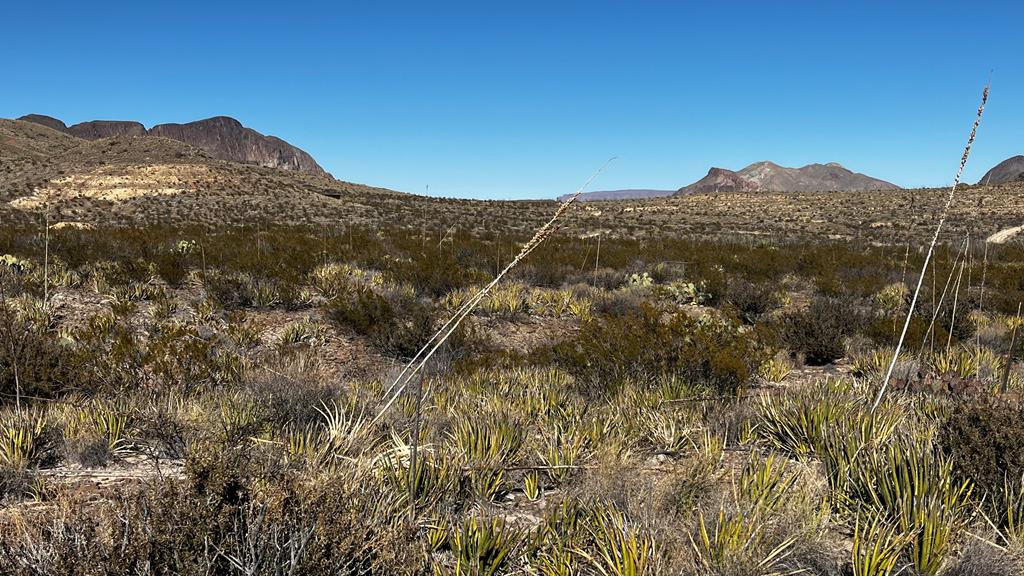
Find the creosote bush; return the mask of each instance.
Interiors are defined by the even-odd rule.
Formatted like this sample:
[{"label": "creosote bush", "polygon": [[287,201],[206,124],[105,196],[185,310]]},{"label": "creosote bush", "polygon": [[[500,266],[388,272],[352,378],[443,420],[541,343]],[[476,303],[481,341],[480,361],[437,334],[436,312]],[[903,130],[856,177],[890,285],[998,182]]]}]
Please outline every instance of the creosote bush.
[{"label": "creosote bush", "polygon": [[330,319],[340,326],[352,329],[357,333],[367,337],[383,352],[400,357],[411,357],[424,344],[433,332],[434,320],[431,307],[412,297],[397,296],[394,302],[368,288],[360,288],[335,298],[327,304],[327,313]]},{"label": "creosote bush", "polygon": [[1024,411],[1017,402],[995,398],[971,398],[962,401],[942,424],[938,437],[939,446],[951,459],[958,475],[971,480],[991,499],[999,500],[1006,484],[1018,482],[1024,474]]},{"label": "creosote bush", "polygon": [[783,315],[779,320],[779,331],[781,343],[793,353],[801,355],[806,363],[812,365],[824,365],[846,356],[845,339],[854,333],[862,323],[862,314],[849,302],[832,298],[816,298],[805,309],[793,310]]},{"label": "creosote bush", "polygon": [[653,381],[665,377],[677,377],[693,386],[718,394],[734,394],[744,386],[771,352],[759,336],[760,332],[747,330],[727,321],[723,322],[707,317],[695,320],[683,314],[673,314],[664,319],[662,312],[644,304],[636,314],[618,316],[602,315],[583,323],[577,336],[552,348],[551,355],[553,360],[574,374],[586,393],[598,396],[614,392],[628,380]]}]

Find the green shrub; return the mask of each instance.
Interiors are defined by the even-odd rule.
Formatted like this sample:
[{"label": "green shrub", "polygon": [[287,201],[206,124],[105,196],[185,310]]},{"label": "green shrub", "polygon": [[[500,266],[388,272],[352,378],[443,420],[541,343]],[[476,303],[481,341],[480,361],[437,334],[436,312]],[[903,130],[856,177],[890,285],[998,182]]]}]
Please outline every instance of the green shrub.
[{"label": "green shrub", "polygon": [[1024,411],[1020,405],[1004,400],[989,398],[973,398],[957,407],[942,425],[938,435],[938,442],[941,448],[952,460],[957,473],[974,482],[978,490],[987,493],[990,498],[998,498],[1003,492],[1005,482],[1018,482],[1024,472]]},{"label": "green shrub", "polygon": [[412,357],[431,335],[434,325],[433,317],[430,307],[415,299],[399,297],[393,302],[368,288],[360,288],[332,300],[327,305],[327,316],[338,325],[354,330],[358,334],[368,337],[375,346],[385,353],[401,357]]},{"label": "green shrub", "polygon": [[32,318],[15,311],[7,301],[0,303],[0,406],[14,402],[16,395],[49,398],[61,392],[69,382],[68,354],[59,345],[56,336],[44,319]]},{"label": "green shrub", "polygon": [[574,374],[587,393],[600,395],[613,392],[624,382],[632,380],[655,383],[662,377],[677,377],[695,386],[724,394],[733,394],[745,385],[753,373],[771,353],[760,332],[744,330],[734,323],[714,321],[709,316],[699,321],[682,314],[674,314],[663,320],[661,312],[645,304],[635,314],[619,316],[600,315],[584,322],[575,338],[557,345],[552,350],[553,359]]},{"label": "green shrub", "polygon": [[815,298],[807,308],[786,313],[779,321],[779,333],[782,344],[795,354],[803,354],[805,362],[811,365],[824,365],[844,357],[846,353],[845,338],[853,334],[864,322],[860,313],[852,304],[841,300],[828,298]]},{"label": "green shrub", "polygon": [[740,317],[745,323],[750,324],[760,320],[766,314],[779,307],[780,301],[771,284],[766,283],[758,284],[739,278],[731,281],[726,290],[726,300],[729,305],[736,309]]}]

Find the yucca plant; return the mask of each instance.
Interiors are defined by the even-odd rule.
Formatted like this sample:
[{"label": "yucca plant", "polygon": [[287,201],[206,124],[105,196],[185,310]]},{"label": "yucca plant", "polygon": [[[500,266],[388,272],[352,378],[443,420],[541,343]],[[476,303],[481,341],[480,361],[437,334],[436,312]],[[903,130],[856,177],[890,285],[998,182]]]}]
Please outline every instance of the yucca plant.
[{"label": "yucca plant", "polygon": [[883,287],[875,296],[875,300],[881,309],[887,312],[892,313],[899,311],[905,304],[906,299],[909,294],[909,290],[905,284],[901,283],[894,283]]},{"label": "yucca plant", "polygon": [[723,506],[719,511],[713,526],[709,527],[703,512],[698,512],[698,521],[696,535],[689,535],[695,559],[705,573],[711,574],[723,571],[728,572],[728,567],[736,567],[741,570],[746,566],[752,567],[753,573],[765,576],[779,576],[799,573],[799,570],[787,570],[782,566],[783,562],[792,552],[792,548],[796,541],[794,537],[786,538],[770,549],[764,540],[763,520],[759,514],[745,515],[739,512],[727,512]]},{"label": "yucca plant", "polygon": [[784,499],[799,477],[797,473],[788,473],[788,468],[786,460],[771,453],[763,458],[753,452],[741,472],[737,486],[739,495],[745,503],[749,503],[750,509],[769,513],[775,510]]},{"label": "yucca plant", "polygon": [[543,488],[540,473],[536,470],[531,470],[525,474],[523,479],[524,483],[524,495],[531,501],[536,501],[540,499]]},{"label": "yucca plant", "polygon": [[689,439],[694,426],[691,416],[681,411],[675,410],[666,412],[656,409],[651,409],[644,412],[643,422],[646,439],[656,451],[675,454],[680,452],[690,443]]},{"label": "yucca plant", "polygon": [[854,409],[852,402],[845,390],[827,383],[816,390],[798,390],[785,395],[765,394],[760,397],[759,404],[760,421],[757,426],[759,436],[776,448],[797,456],[803,456],[820,452],[827,429],[834,427]]},{"label": "yucca plant", "polygon": [[871,515],[869,520],[859,514],[856,520],[851,551],[851,563],[854,576],[890,576],[903,572],[905,566],[897,570],[904,548],[911,539],[910,535],[901,531],[898,525],[878,515]]},{"label": "yucca plant", "polygon": [[351,459],[358,458],[376,446],[378,441],[373,432],[373,426],[363,414],[352,406],[345,407],[332,400],[331,403],[323,402],[315,408],[322,418],[321,425],[330,447],[331,453],[336,457]]},{"label": "yucca plant", "polygon": [[579,464],[587,449],[589,444],[587,436],[578,432],[575,427],[559,425],[555,429],[554,433],[550,435],[545,449],[538,457],[547,468],[545,472],[549,479],[557,485],[562,483],[570,477],[574,471],[573,467]]},{"label": "yucca plant", "polygon": [[772,358],[761,365],[758,371],[758,375],[767,382],[777,384],[782,382],[793,371],[793,366],[786,359]]},{"label": "yucca plant", "polygon": [[538,288],[534,288],[529,295],[528,303],[531,311],[543,315],[557,318],[562,316],[568,311],[569,307],[573,300],[573,294],[571,290],[547,290]]},{"label": "yucca plant", "polygon": [[526,287],[518,282],[496,285],[482,303],[482,309],[489,314],[500,317],[513,318],[527,311]]},{"label": "yucca plant", "polygon": [[305,344],[314,345],[321,344],[327,340],[328,329],[325,324],[307,318],[287,325],[283,330],[279,338],[280,345],[285,346],[300,344]]},{"label": "yucca plant", "polygon": [[432,552],[437,552],[449,544],[449,534],[448,525],[442,520],[436,516],[423,525],[427,539],[429,547]]},{"label": "yucca plant", "polygon": [[1005,480],[1002,501],[1005,511],[1001,518],[997,518],[999,522],[998,528],[1001,535],[1007,543],[1020,547],[1024,547],[1024,491],[1022,487],[1024,483],[1024,478],[1013,481]]},{"label": "yucca plant", "polygon": [[953,348],[936,353],[931,359],[931,367],[934,373],[939,376],[950,375],[954,375],[963,378],[967,378],[972,377],[978,374],[980,356],[977,356],[970,351],[960,348]]},{"label": "yucca plant", "polygon": [[470,518],[464,521],[459,529],[450,536],[452,550],[456,560],[454,572],[456,576],[493,576],[499,573],[507,564],[509,556],[520,544],[521,537],[518,532],[506,526],[505,521],[497,518],[492,519]]},{"label": "yucca plant", "polygon": [[0,461],[4,466],[18,470],[23,470],[28,467],[38,458],[40,448],[38,440],[42,433],[45,426],[46,420],[42,412],[32,411],[19,415],[9,414],[0,419]]},{"label": "yucca plant", "polygon": [[450,437],[467,468],[467,476],[470,490],[477,496],[486,500],[493,500],[502,489],[504,484],[506,467],[516,462],[524,442],[523,431],[520,427],[505,419],[493,421],[472,418],[458,421],[451,432]]},{"label": "yucca plant", "polygon": [[455,447],[465,458],[468,462],[489,464],[510,463],[517,458],[524,441],[522,428],[508,419],[502,418],[490,420],[481,417],[463,419],[456,422],[450,434]]},{"label": "yucca plant", "polygon": [[592,538],[591,533],[595,519],[595,513],[592,507],[573,499],[565,499],[546,516],[540,526],[534,531],[524,555],[531,571],[544,576],[580,576],[593,572],[585,555],[580,553],[581,547],[589,544]]},{"label": "yucca plant", "polygon": [[[891,348],[881,348],[865,353],[854,355],[851,360],[852,373],[857,377],[869,379],[875,381],[883,377],[895,351]],[[902,370],[895,372],[898,377],[905,377],[916,371],[916,360],[912,355],[903,352],[897,361],[897,367],[902,366]]]},{"label": "yucca plant", "polygon": [[598,510],[589,529],[593,540],[593,553],[580,549],[577,553],[584,557],[592,567],[604,576],[639,576],[658,573],[656,546],[652,538],[627,522],[625,516],[616,509],[610,507]]},{"label": "yucca plant", "polygon": [[260,340],[260,332],[257,326],[251,322],[234,322],[226,324],[225,331],[226,335],[240,348],[247,349],[259,344]]},{"label": "yucca plant", "polygon": [[262,280],[255,280],[250,282],[249,289],[251,296],[253,305],[258,308],[272,308],[281,304],[282,301],[280,289],[274,284],[268,281]]},{"label": "yucca plant", "polygon": [[411,496],[415,500],[414,504],[417,509],[429,508],[439,502],[454,485],[459,475],[457,469],[451,459],[434,454],[430,446],[419,446],[415,468],[411,469],[409,459],[409,446],[403,444],[382,454],[380,470],[385,483],[393,488],[401,501],[406,504]]},{"label": "yucca plant", "polygon": [[588,320],[592,317],[593,301],[587,298],[578,298],[569,303],[567,309],[570,315],[582,321]]},{"label": "yucca plant", "polygon": [[96,403],[91,411],[90,417],[95,433],[106,440],[110,453],[117,455],[122,454],[129,450],[130,444],[126,434],[128,423],[128,417],[124,412]]},{"label": "yucca plant", "polygon": [[908,535],[907,554],[916,571],[930,576],[937,574],[943,566],[954,534],[966,520],[972,489],[970,481],[957,480],[953,472],[952,462],[941,455],[936,455],[930,445],[920,445],[913,439],[900,438],[881,447],[863,449],[852,458],[847,467],[848,483],[843,487],[846,493],[842,495],[851,510],[864,511],[897,524],[901,533]]}]

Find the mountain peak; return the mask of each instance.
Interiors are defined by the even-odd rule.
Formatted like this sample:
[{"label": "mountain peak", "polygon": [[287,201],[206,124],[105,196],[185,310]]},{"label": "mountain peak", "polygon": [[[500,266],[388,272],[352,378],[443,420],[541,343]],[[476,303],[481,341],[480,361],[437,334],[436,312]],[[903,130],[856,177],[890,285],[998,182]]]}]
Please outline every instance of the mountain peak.
[{"label": "mountain peak", "polygon": [[770,161],[760,161],[751,164],[737,172],[720,168],[712,168],[704,178],[688,186],[679,189],[678,194],[685,194],[715,192],[790,192],[813,191],[851,191],[897,189],[894,184],[851,171],[836,162],[825,164],[810,164],[800,168],[791,168],[782,166]]},{"label": "mountain peak", "polygon": [[1024,180],[1024,155],[1015,155],[1001,162],[988,171],[977,184],[984,185],[996,185],[1011,182]]},{"label": "mountain peak", "polygon": [[56,118],[50,116],[38,114],[29,114],[18,118],[18,120],[35,123],[41,125],[63,132],[67,130],[66,124],[62,121]]}]

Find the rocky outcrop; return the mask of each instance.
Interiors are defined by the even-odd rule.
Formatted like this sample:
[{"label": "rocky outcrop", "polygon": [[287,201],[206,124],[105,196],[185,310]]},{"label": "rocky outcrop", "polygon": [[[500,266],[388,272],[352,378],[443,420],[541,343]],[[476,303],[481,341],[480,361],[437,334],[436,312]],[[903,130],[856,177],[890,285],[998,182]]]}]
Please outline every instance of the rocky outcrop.
[{"label": "rocky outcrop", "polygon": [[146,135],[146,129],[141,123],[130,121],[96,120],[77,124],[67,127],[66,132],[74,136],[88,140],[93,140],[121,136],[142,136]]},{"label": "rocky outcrop", "polygon": [[181,141],[204,150],[221,159],[269,167],[328,175],[309,154],[276,137],[263,135],[252,129],[244,127],[240,122],[230,117],[219,116],[184,124],[166,124],[156,125],[148,131],[149,135]]}]

